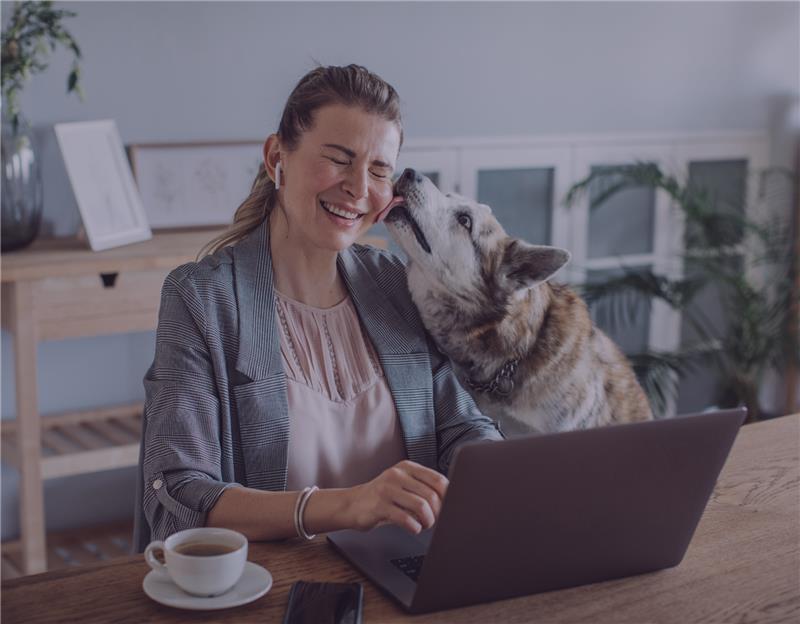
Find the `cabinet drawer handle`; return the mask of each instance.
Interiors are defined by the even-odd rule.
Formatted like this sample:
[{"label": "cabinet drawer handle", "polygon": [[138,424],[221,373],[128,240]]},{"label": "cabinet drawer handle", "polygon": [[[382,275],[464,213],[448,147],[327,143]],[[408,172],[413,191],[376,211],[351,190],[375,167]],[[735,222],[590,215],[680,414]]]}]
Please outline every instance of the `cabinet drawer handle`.
[{"label": "cabinet drawer handle", "polygon": [[118,274],[118,272],[111,273],[101,273],[100,275],[104,288],[113,288],[115,284]]}]

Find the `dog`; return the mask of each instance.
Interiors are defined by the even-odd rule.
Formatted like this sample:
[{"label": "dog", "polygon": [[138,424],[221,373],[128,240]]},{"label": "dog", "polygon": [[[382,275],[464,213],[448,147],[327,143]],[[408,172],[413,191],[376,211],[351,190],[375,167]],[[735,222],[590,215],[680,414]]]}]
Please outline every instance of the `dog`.
[{"label": "dog", "polygon": [[556,247],[531,244],[509,236],[491,212],[490,207],[456,194],[444,194],[427,178],[407,168],[394,184],[395,197],[383,219],[391,235],[408,256],[407,277],[409,290],[425,327],[439,349],[451,360],[457,377],[483,413],[494,419],[507,436],[563,431],[652,419],[649,402],[625,356],[606,334],[593,325],[585,302],[568,286],[549,281],[571,259],[568,251]]}]

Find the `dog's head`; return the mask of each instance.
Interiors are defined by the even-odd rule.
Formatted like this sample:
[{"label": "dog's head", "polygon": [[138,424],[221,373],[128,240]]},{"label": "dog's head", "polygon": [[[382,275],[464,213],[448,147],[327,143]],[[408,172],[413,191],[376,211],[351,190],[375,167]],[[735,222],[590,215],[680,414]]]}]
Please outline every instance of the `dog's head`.
[{"label": "dog's head", "polygon": [[429,287],[440,288],[466,301],[473,301],[476,305],[504,304],[516,293],[529,289],[547,280],[569,261],[570,255],[566,250],[554,247],[530,244],[509,236],[492,214],[490,207],[456,194],[444,194],[426,177],[407,168],[395,184],[395,195],[403,197],[403,202],[395,206],[385,219],[391,234],[409,257],[409,271],[413,267],[422,272]]}]

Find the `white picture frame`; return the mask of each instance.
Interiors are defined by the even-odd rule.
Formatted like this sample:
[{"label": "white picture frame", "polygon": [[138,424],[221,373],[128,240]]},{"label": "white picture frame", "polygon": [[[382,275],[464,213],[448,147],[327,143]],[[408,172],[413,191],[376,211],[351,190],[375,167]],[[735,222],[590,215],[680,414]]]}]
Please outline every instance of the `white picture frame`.
[{"label": "white picture frame", "polygon": [[132,170],[150,226],[157,229],[222,226],[232,223],[235,211],[248,196],[262,160],[263,140],[245,140],[241,141],[131,144],[127,148]]},{"label": "white picture frame", "polygon": [[152,236],[115,121],[111,120],[92,121],[55,124],[54,129],[91,249],[98,251],[150,239]]}]

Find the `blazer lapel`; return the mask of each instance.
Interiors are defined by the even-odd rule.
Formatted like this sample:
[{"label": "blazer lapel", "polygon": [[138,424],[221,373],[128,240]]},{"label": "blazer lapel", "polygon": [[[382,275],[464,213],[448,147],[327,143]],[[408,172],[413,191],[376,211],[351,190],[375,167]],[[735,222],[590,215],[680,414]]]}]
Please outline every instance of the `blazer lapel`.
[{"label": "blazer lapel", "polygon": [[246,483],[248,487],[277,491],[285,490],[286,482],[289,425],[286,381],[280,351],[280,340],[277,330],[274,297],[272,264],[269,243],[269,225],[267,220],[233,247],[235,289],[239,318],[239,339],[236,369],[248,379],[233,388]]},{"label": "blazer lapel", "polygon": [[[391,391],[400,422],[409,459],[435,469],[437,457],[432,378],[428,348],[423,334],[409,323],[390,302],[385,291],[386,287],[381,288],[368,268],[351,248],[340,253],[337,260],[338,269],[345,282],[361,321],[378,355]],[[401,289],[405,284],[397,284]]]},{"label": "blazer lapel", "polygon": [[269,220],[265,221],[233,247],[235,288],[239,319],[239,349],[235,368],[252,379],[262,379],[282,368],[279,339],[276,330],[272,264],[269,243]]}]

